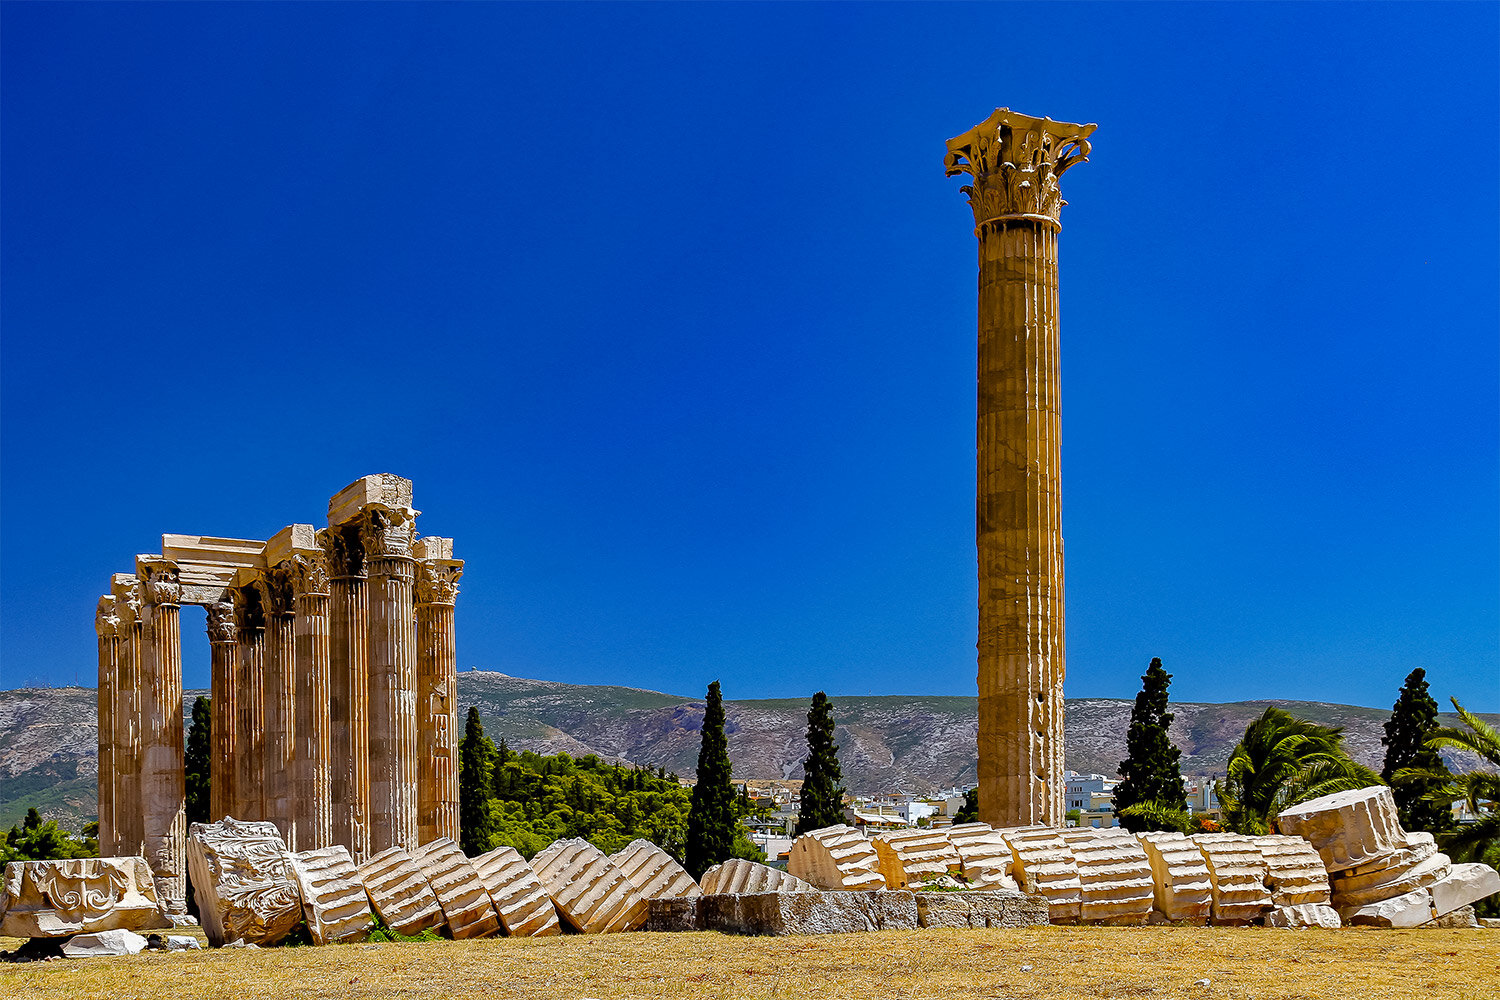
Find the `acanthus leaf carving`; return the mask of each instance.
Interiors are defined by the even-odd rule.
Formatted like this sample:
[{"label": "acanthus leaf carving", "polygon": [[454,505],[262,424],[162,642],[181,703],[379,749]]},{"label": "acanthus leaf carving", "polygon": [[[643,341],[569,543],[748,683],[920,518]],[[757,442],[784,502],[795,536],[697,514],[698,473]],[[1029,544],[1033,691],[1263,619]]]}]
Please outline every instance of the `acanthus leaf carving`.
[{"label": "acanthus leaf carving", "polygon": [[117,636],[121,623],[121,619],[116,609],[116,599],[111,596],[104,596],[99,599],[96,612],[96,632],[100,638],[107,638]]},{"label": "acanthus leaf carving", "polygon": [[333,578],[356,578],[365,576],[365,557],[358,528],[352,524],[321,529],[317,532],[316,539],[324,551],[328,573]]},{"label": "acanthus leaf carving", "polygon": [[233,643],[236,639],[238,627],[235,602],[229,596],[207,607],[207,622],[206,629],[211,643]]},{"label": "acanthus leaf carving", "polygon": [[173,562],[163,559],[140,559],[138,563],[138,574],[141,580],[146,604],[154,606],[169,606],[179,604],[181,599],[181,586],[177,565]]},{"label": "acanthus leaf carving", "polygon": [[1089,137],[1098,126],[1067,123],[1024,115],[1000,107],[982,124],[948,141],[944,163],[946,176],[969,175],[974,183],[960,188],[968,196],[977,228],[991,222],[1021,219],[1058,224],[1063,201],[1058,178],[1074,165],[1086,161],[1091,150]]},{"label": "acanthus leaf carving", "polygon": [[288,616],[293,614],[294,586],[294,574],[289,561],[266,571],[263,578],[265,605],[267,613],[274,616]]},{"label": "acanthus leaf carving", "polygon": [[360,537],[367,559],[386,558],[410,558],[415,532],[414,512],[405,508],[392,507],[377,503],[365,505],[360,522]]},{"label": "acanthus leaf carving", "polygon": [[297,597],[316,594],[325,596],[329,591],[329,573],[327,556],[324,552],[311,553],[298,552],[287,564],[292,576],[292,585],[294,593]]},{"label": "acanthus leaf carving", "polygon": [[455,604],[458,588],[458,583],[463,571],[462,560],[419,560],[417,564],[414,593],[415,604]]}]

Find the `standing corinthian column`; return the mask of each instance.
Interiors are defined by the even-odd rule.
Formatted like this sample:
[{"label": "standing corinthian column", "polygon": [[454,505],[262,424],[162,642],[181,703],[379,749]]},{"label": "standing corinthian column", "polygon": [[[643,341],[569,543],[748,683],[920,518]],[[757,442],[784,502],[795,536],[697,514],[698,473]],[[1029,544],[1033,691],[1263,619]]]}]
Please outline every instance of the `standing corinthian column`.
[{"label": "standing corinthian column", "polygon": [[1064,675],[1063,549],[1060,523],[1058,305],[1057,237],[1062,200],[1058,180],[1066,170],[1087,158],[1095,125],[1061,123],[997,109],[986,121],[947,143],[946,174],[968,174],[974,182],[964,188],[973,211],[979,245],[976,539],[978,552],[979,600],[978,672],[979,704],[979,818],[996,826],[1060,825],[1064,817],[1062,687]]},{"label": "standing corinthian column", "polygon": [[368,619],[364,554],[356,526],[334,526],[317,533],[326,554],[329,573],[330,737],[331,744],[332,841],[347,848],[357,861],[369,857],[369,712]]},{"label": "standing corinthian column", "polygon": [[294,733],[294,795],[293,808],[299,850],[315,850],[333,845],[330,740],[330,670],[329,583],[326,560],[322,550],[301,550],[290,561],[295,608],[296,715]]},{"label": "standing corinthian column", "polygon": [[96,628],[98,643],[97,727],[98,739],[98,771],[97,776],[99,829],[97,837],[101,856],[113,856],[115,852],[115,735],[114,722],[117,685],[118,629],[121,621],[115,611],[115,600],[111,595],[99,598],[96,613]]},{"label": "standing corinthian column", "polygon": [[265,619],[261,588],[254,585],[255,574],[246,574],[249,580],[237,580],[238,585],[231,590],[237,630],[238,693],[236,701],[235,776],[235,805],[232,815],[243,820],[261,821],[266,818],[262,761],[264,753],[264,677]]},{"label": "standing corinthian column", "polygon": [[207,631],[210,647],[211,732],[210,737],[210,821],[216,822],[230,815],[237,815],[236,782],[236,744],[239,690],[237,644],[237,627],[233,603],[227,598],[207,607]]},{"label": "standing corinthian column", "polygon": [[145,557],[137,559],[137,572],[142,581],[146,599],[140,612],[144,623],[141,665],[143,696],[143,753],[142,784],[145,858],[151,868],[162,905],[171,914],[186,914],[184,726],[179,606],[181,591],[176,564],[165,559]]},{"label": "standing corinthian column", "polygon": [[457,742],[456,648],[454,627],[455,603],[463,562],[451,558],[452,539],[426,538],[417,541],[418,560],[415,590],[416,611],[418,739],[418,833],[422,844],[440,838],[459,839],[459,808]]},{"label": "standing corinthian column", "polygon": [[398,846],[409,849],[418,844],[416,796],[416,716],[415,633],[413,614],[414,561],[411,556],[416,511],[372,502],[362,509],[361,536],[368,567],[369,620],[371,853]]},{"label": "standing corinthian column", "polygon": [[290,573],[284,564],[270,569],[265,573],[263,594],[266,610],[266,634],[264,668],[264,751],[262,763],[263,791],[268,819],[278,827],[291,851],[303,849],[297,840],[291,800],[294,718],[295,649],[293,600]]},{"label": "standing corinthian column", "polygon": [[140,581],[132,574],[116,574],[112,579],[112,593],[115,599],[115,611],[119,617],[117,655],[117,682],[114,712],[115,752],[115,853],[120,856],[140,856],[143,849],[143,821],[140,778],[142,705],[140,666],[143,628],[140,618],[143,596]]}]

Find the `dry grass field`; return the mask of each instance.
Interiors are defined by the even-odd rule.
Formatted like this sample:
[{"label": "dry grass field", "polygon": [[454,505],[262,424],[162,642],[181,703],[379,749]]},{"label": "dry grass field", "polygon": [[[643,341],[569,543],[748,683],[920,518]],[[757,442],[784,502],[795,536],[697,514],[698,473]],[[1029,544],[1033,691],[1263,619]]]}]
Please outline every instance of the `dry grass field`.
[{"label": "dry grass field", "polygon": [[246,950],[220,950],[0,966],[0,997],[121,1000],[170,997],[275,998],[597,998],[836,998],[840,1000],[973,997],[1054,1000],[1101,997],[1363,1000],[1367,998],[1441,998],[1491,1000],[1500,996],[1500,932],[1481,930],[1374,931],[1283,931],[1262,929],[1049,927],[1025,930],[927,930],[794,938],[747,938],[708,933],[623,935]]}]

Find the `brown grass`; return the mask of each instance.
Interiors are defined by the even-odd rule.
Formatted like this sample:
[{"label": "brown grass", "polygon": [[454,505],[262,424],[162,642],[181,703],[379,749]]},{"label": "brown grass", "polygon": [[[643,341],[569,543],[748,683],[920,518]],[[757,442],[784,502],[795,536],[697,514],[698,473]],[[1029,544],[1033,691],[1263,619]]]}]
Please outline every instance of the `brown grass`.
[{"label": "brown grass", "polygon": [[1081,997],[1234,998],[1261,1000],[1363,1000],[1367,998],[1441,998],[1491,1000],[1500,995],[1500,933],[1485,930],[1341,931],[1160,927],[1144,928],[1053,927],[1022,930],[926,930],[793,938],[748,938],[713,934],[631,934],[600,936],[190,952],[0,966],[0,997],[51,998],[221,997],[236,1000],[303,997],[542,998],[836,998],[842,1000],[969,997],[1074,1000]]}]

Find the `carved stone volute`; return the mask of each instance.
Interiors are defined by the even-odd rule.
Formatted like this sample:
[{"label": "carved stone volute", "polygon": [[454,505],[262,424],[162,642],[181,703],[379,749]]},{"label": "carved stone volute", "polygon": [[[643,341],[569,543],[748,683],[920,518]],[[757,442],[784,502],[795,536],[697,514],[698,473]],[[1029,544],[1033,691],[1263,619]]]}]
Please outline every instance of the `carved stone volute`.
[{"label": "carved stone volute", "polygon": [[133,576],[118,575],[113,579],[112,590],[115,601],[115,611],[119,618],[119,626],[120,634],[125,635],[138,623],[141,606],[144,602],[143,590],[139,579]]},{"label": "carved stone volute", "polygon": [[372,502],[362,507],[360,523],[360,537],[367,559],[409,559],[415,535],[415,512],[407,508],[398,508]]},{"label": "carved stone volute", "polygon": [[234,606],[236,626],[240,632],[249,638],[249,633],[265,629],[265,597],[263,584],[258,581],[248,585],[235,588],[230,592]]},{"label": "carved stone volute", "polygon": [[266,608],[267,614],[274,617],[282,617],[291,616],[294,612],[293,602],[294,598],[292,563],[289,561],[268,570],[264,577]]},{"label": "carved stone volute", "polygon": [[458,588],[458,583],[463,571],[463,560],[430,559],[417,561],[414,596],[416,604],[455,604]]},{"label": "carved stone volute", "polygon": [[948,142],[944,163],[947,176],[968,174],[975,183],[960,188],[968,197],[980,236],[988,224],[1027,220],[1057,228],[1063,201],[1058,178],[1075,164],[1086,161],[1091,150],[1089,138],[1098,125],[1082,125],[1031,117],[1000,108],[981,124]]},{"label": "carved stone volute", "polygon": [[324,552],[312,553],[299,552],[285,565],[289,568],[294,595],[299,598],[314,595],[326,595],[329,591],[329,576],[327,556]]},{"label": "carved stone volute", "polygon": [[175,606],[181,603],[181,588],[177,564],[169,560],[157,558],[137,558],[137,574],[141,580],[146,604],[154,606]]},{"label": "carved stone volute", "polygon": [[236,642],[238,627],[234,602],[229,596],[222,600],[207,606],[207,632],[210,642],[216,644]]},{"label": "carved stone volute", "polygon": [[364,549],[360,539],[360,532],[356,524],[334,526],[318,531],[316,537],[325,552],[328,575],[333,579],[363,578],[366,574]]},{"label": "carved stone volute", "polygon": [[103,596],[98,601],[96,613],[96,632],[100,638],[108,638],[117,636],[121,620],[116,611],[116,599],[111,596]]}]

